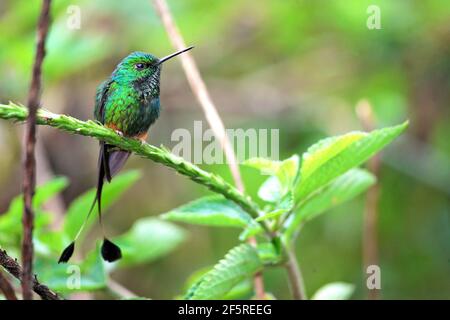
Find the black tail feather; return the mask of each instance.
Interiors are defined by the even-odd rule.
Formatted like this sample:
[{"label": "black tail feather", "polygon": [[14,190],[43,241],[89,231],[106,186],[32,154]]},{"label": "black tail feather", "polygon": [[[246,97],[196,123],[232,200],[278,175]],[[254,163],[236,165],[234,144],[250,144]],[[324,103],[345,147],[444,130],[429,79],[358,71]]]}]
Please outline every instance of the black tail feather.
[{"label": "black tail feather", "polygon": [[96,196],[93,205],[97,202],[98,209],[99,221],[103,229],[102,221],[101,202],[102,192],[105,176],[108,181],[111,181],[110,170],[109,171],[108,159],[109,155],[107,150],[108,146],[103,142],[101,142],[100,145],[98,172],[98,178]]},{"label": "black tail feather", "polygon": [[[98,163],[98,177],[96,195],[84,222],[77,233],[73,242],[69,246],[64,249],[58,262],[59,263],[63,262],[64,263],[70,259],[74,251],[76,240],[81,233],[95,206],[97,203],[98,209],[99,221],[104,235],[102,220],[101,201],[103,187],[105,178],[109,182],[111,181],[113,176],[118,173],[130,156],[130,152],[119,150],[109,150],[110,146],[101,141]],[[111,262],[121,258],[121,253],[120,248],[104,237],[104,242],[102,246],[102,257],[107,261]]]},{"label": "black tail feather", "polygon": [[105,238],[104,239],[101,249],[101,253],[104,260],[109,262],[113,262],[120,259],[122,256],[121,249],[115,244],[109,240]]},{"label": "black tail feather", "polygon": [[70,259],[73,254],[75,245],[75,241],[74,240],[71,244],[64,249],[58,261],[58,264],[63,263],[67,263],[69,259]]}]

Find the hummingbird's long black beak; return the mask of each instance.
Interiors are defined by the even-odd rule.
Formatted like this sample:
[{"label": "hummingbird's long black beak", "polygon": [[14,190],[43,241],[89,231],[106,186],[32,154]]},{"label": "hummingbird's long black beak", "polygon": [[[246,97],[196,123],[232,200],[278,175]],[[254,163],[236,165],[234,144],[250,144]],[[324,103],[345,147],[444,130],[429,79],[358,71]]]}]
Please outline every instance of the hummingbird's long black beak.
[{"label": "hummingbird's long black beak", "polygon": [[178,55],[194,48],[194,46],[189,46],[191,47],[186,48],[169,55],[164,57],[160,59],[158,65],[161,64],[166,61]]}]

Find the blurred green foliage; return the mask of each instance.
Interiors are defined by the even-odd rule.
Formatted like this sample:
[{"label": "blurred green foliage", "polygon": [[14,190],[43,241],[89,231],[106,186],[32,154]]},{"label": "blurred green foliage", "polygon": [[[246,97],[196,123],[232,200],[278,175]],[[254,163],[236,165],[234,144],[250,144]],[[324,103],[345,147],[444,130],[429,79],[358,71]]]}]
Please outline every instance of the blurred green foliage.
[{"label": "blurred green foliage", "polygon": [[[67,186],[67,178],[57,178],[41,186],[38,186],[33,205],[36,213],[36,217],[34,242],[36,255],[34,265],[34,271],[41,281],[57,292],[67,294],[105,289],[108,287],[108,273],[113,271],[117,267],[121,268],[144,263],[157,259],[167,254],[177,247],[185,238],[184,231],[172,224],[152,218],[138,219],[131,229],[117,238],[123,249],[124,256],[119,265],[116,264],[107,268],[100,255],[99,246],[95,246],[79,263],[58,264],[57,260],[63,248],[71,242],[85,218],[90,206],[86,207],[84,203],[94,198],[95,189],[90,190],[85,194],[74,200],[64,219],[63,228],[55,231],[51,229],[55,214],[42,211],[42,205]],[[8,211],[0,216],[1,248],[16,256],[20,256],[21,220],[23,205],[22,196],[18,196],[12,202]],[[137,179],[140,174],[136,171],[130,171],[117,176],[115,180],[104,187],[104,211],[113,202],[117,200]],[[86,226],[87,231],[92,224],[92,218]],[[84,238],[77,242],[77,248]]]}]

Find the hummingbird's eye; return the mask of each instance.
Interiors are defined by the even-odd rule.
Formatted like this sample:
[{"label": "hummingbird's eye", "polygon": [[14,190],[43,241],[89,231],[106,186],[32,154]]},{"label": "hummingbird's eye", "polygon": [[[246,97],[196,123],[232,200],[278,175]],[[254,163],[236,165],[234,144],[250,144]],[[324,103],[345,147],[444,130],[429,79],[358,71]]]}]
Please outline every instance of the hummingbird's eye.
[{"label": "hummingbird's eye", "polygon": [[138,70],[142,70],[147,66],[143,63],[136,63],[135,66],[136,69]]}]

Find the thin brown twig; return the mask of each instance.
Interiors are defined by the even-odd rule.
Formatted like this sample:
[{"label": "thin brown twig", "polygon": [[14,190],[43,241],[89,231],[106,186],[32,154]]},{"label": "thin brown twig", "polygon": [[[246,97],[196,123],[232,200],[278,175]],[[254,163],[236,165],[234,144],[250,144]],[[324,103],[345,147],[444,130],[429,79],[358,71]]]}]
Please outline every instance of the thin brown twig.
[{"label": "thin brown twig", "polygon": [[289,280],[289,283],[292,294],[293,300],[302,300],[306,299],[306,291],[305,291],[303,278],[298,264],[294,246],[293,245],[289,247],[285,247],[285,251],[287,256],[286,266],[285,264]]},{"label": "thin brown twig", "polygon": [[[204,112],[207,120],[215,136],[218,140],[223,148],[235,182],[238,189],[242,192],[244,188],[235,154],[225,130],[225,128],[215,105],[212,100],[208,90],[201,76],[195,61],[189,51],[180,56],[183,68],[187,77],[189,84]],[[169,8],[165,0],[153,0],[153,4],[163,23],[173,46],[178,50],[186,48],[185,42],[173,18]]]},{"label": "thin brown twig", "polygon": [[6,299],[9,300],[18,300],[13,287],[9,281],[0,269],[0,289],[3,293]]},{"label": "thin brown twig", "polygon": [[[232,146],[228,137],[222,120],[215,105],[212,100],[208,90],[201,76],[195,61],[189,51],[181,56],[182,65],[191,88],[204,112],[206,118],[216,138],[221,144],[222,149],[223,149],[235,183],[238,190],[244,193],[244,185],[241,177],[237,159]],[[173,18],[170,10],[165,0],[153,0],[154,6],[163,23],[168,34],[169,38],[176,50],[181,50],[187,47],[185,42]],[[262,273],[257,273],[254,278],[255,295],[257,299],[264,299],[265,293]],[[249,244],[256,245],[256,239],[252,238],[249,240]]]},{"label": "thin brown twig", "polygon": [[[17,260],[12,258],[8,255],[6,251],[0,249],[0,265],[13,276],[23,283],[22,279],[23,272],[22,267],[18,264]],[[56,293],[51,290],[45,285],[40,283],[35,276],[32,277],[31,286],[32,290],[37,294],[44,300],[62,300],[62,298]]]},{"label": "thin brown twig", "polygon": [[[379,265],[378,246],[378,232],[377,228],[378,220],[378,210],[379,188],[379,184],[377,183],[370,188],[367,192],[364,219],[363,242],[363,258],[364,270],[367,270],[367,267],[371,265]],[[376,121],[370,104],[367,100],[362,100],[357,104],[356,111],[364,129],[368,131],[374,130]],[[378,154],[368,161],[368,168],[379,181],[380,167],[381,163],[380,154]],[[379,299],[380,293],[380,289],[368,289],[368,299],[373,300]]]},{"label": "thin brown twig", "polygon": [[[265,292],[263,275],[262,271],[260,271],[253,276],[253,283],[255,294],[255,298],[259,300],[264,300],[266,297]],[[257,247],[257,242],[255,237],[251,237],[248,241],[252,246]]]},{"label": "thin brown twig", "polygon": [[34,152],[36,139],[36,114],[40,102],[41,80],[41,70],[42,64],[45,54],[45,41],[47,36],[49,23],[50,0],[43,0],[42,6],[37,28],[37,41],[35,57],[32,74],[32,78],[28,98],[28,103],[29,113],[25,135],[25,155],[23,181],[24,204],[23,223],[22,257],[23,269],[22,284],[23,300],[32,300],[32,275],[33,253],[33,245],[32,241],[34,222],[34,214],[32,206],[32,201],[35,190],[36,170],[35,156]]}]

